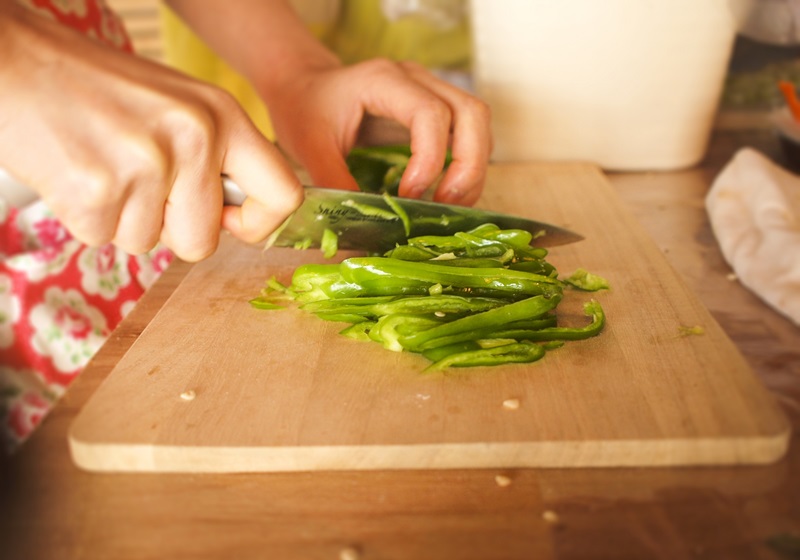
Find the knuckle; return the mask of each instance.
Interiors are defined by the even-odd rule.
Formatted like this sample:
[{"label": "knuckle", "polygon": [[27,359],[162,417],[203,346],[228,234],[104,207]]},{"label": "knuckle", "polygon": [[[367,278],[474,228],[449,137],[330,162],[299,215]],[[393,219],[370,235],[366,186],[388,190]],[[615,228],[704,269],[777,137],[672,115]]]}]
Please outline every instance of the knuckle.
[{"label": "knuckle", "polygon": [[443,101],[437,98],[431,98],[423,103],[419,108],[420,112],[428,115],[432,118],[438,121],[451,121],[453,118],[453,114],[451,108]]},{"label": "knuckle", "polygon": [[[158,143],[149,139],[137,139],[129,142],[125,153],[125,161],[119,165],[119,187],[125,186],[129,189],[141,184],[164,187],[169,180],[171,165],[171,158]],[[121,189],[118,194],[124,194]]]},{"label": "knuckle", "polygon": [[228,91],[220,87],[209,84],[201,84],[201,94],[206,98],[207,102],[210,106],[217,107],[224,109],[228,109],[239,106],[238,102],[234,96]]},{"label": "knuckle", "polygon": [[469,96],[466,101],[466,107],[469,112],[475,114],[480,120],[487,121],[491,120],[491,109],[490,105],[480,98]]},{"label": "knuckle", "polygon": [[202,154],[207,152],[218,129],[217,120],[212,109],[201,103],[191,103],[174,108],[163,115],[161,121],[164,135],[168,138],[170,143],[174,143],[180,152],[195,153]]},{"label": "knuckle", "polygon": [[61,206],[73,208],[77,212],[87,212],[91,213],[104,211],[113,204],[116,197],[118,180],[116,173],[104,167],[93,167],[81,169],[72,173],[64,183],[70,186],[62,191],[71,199],[61,201]]},{"label": "knuckle", "polygon": [[366,72],[372,74],[396,74],[399,69],[398,63],[387,58],[383,57],[378,57],[359,63],[359,67]]}]

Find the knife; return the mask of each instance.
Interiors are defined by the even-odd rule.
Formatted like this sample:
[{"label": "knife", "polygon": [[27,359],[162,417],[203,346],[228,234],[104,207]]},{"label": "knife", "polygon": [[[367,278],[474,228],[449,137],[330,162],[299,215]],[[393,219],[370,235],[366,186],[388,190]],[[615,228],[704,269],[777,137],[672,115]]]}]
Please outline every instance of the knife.
[{"label": "knife", "polygon": [[[267,246],[319,248],[325,229],[330,230],[338,236],[338,249],[372,252],[383,252],[405,243],[409,237],[428,235],[446,236],[472,229],[482,224],[491,223],[502,229],[522,229],[534,234],[533,246],[551,247],[583,240],[581,235],[564,228],[539,221],[474,208],[399,197],[392,197],[364,192],[305,186],[303,203],[268,240]],[[228,205],[241,205],[246,196],[232,180],[223,176],[224,202]]]}]

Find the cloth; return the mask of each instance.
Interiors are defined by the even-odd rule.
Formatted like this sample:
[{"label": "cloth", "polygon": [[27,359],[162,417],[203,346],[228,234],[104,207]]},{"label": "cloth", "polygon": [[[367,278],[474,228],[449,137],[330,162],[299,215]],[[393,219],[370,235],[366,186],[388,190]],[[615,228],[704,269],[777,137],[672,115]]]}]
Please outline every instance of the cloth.
[{"label": "cloth", "polygon": [[[0,196],[0,451],[11,452],[25,441],[145,290],[151,285],[172,259],[172,253],[160,247],[146,255],[131,256],[111,245],[95,248],[86,246],[74,239],[40,200],[18,207]],[[100,0],[26,0],[23,4],[45,16],[77,29],[111,47],[131,51],[131,44],[121,23]]]},{"label": "cloth", "polygon": [[732,159],[714,180],[705,201],[712,228],[725,258],[733,269],[741,283],[776,310],[800,326],[800,178],[784,169],[756,150],[743,147]]}]

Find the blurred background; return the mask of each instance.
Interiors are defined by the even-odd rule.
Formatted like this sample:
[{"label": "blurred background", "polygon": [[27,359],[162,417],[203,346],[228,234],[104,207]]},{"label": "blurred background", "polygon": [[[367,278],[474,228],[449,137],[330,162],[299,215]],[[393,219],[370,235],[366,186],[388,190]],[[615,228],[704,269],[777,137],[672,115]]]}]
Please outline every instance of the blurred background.
[{"label": "blurred background", "polygon": [[[415,59],[451,81],[468,89],[475,89],[476,64],[471,37],[471,15],[478,14],[486,20],[490,2],[479,0],[294,0],[293,4],[315,34],[324,41],[347,63],[378,55],[399,59]],[[769,114],[784,102],[776,85],[780,79],[800,85],[800,0],[719,0],[730,4],[735,17],[736,33],[719,90],[712,88],[713,80],[701,87],[714,97],[713,130],[768,129],[772,126]],[[125,20],[137,51],[144,56],[161,61],[226,88],[236,96],[266,134],[272,138],[268,115],[249,85],[218,59],[157,0],[107,0]],[[698,63],[697,73],[682,82],[662,75],[662,83],[654,82],[659,91],[674,88],[665,98],[671,100],[714,69],[701,68]],[[681,156],[682,160],[654,162],[639,154],[625,158],[624,154],[617,158],[616,168],[637,167],[635,159],[642,158],[644,168],[675,167],[693,163],[694,155]],[[616,21],[628,22],[621,11],[614,13],[626,0],[594,3],[605,6],[610,15],[607,22],[597,22],[596,26]],[[495,151],[500,159],[521,159],[527,154],[511,149],[504,158],[502,141]],[[542,144],[540,137],[515,139],[515,146]],[[666,100],[657,98],[651,91],[652,104],[664,108]],[[683,53],[687,60],[694,60],[703,53]],[[589,148],[570,145],[565,149],[580,152]],[[512,4],[507,13],[514,13],[513,0],[504,0],[500,5]],[[689,111],[669,116],[673,123]],[[558,151],[555,139],[553,157],[570,152]],[[544,127],[535,119],[527,129]],[[565,135],[569,128],[562,123],[555,123]],[[535,1],[519,3],[519,8],[535,5]],[[491,95],[489,88],[479,88],[477,93]],[[694,18],[694,7],[707,4],[706,0],[689,8]],[[585,88],[597,90],[597,84],[585,83]],[[619,133],[629,138],[636,137],[628,130]],[[484,77],[495,70],[478,69]],[[568,50],[569,44],[562,43],[559,50]],[[573,108],[581,102],[577,98],[571,101]],[[579,37],[583,30],[577,28],[575,36]],[[676,50],[681,46],[667,46]]]}]

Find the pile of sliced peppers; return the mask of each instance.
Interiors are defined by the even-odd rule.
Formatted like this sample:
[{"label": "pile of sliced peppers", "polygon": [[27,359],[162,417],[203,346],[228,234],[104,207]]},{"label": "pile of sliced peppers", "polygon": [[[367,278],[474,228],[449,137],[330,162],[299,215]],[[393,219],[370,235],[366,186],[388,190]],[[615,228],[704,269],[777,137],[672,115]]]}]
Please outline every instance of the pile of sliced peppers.
[{"label": "pile of sliced peppers", "polygon": [[261,309],[275,309],[282,298],[294,301],[304,310],[325,320],[350,323],[340,334],[354,339],[378,342],[389,350],[419,353],[432,362],[425,371],[454,367],[489,366],[513,363],[528,363],[541,359],[547,351],[561,346],[566,341],[580,340],[598,335],[604,327],[605,315],[599,303],[593,299],[584,305],[584,313],[591,321],[584,327],[558,326],[556,309],[567,287],[590,291],[608,288],[606,280],[581,269],[565,280],[559,280],[557,269],[545,259],[548,250],[531,246],[531,233],[520,230],[502,230],[492,224],[485,224],[470,231],[448,236],[424,236],[412,238],[381,256],[353,257],[334,264],[305,264],[296,269],[288,287],[271,277],[260,296],[250,301],[252,306]]}]

